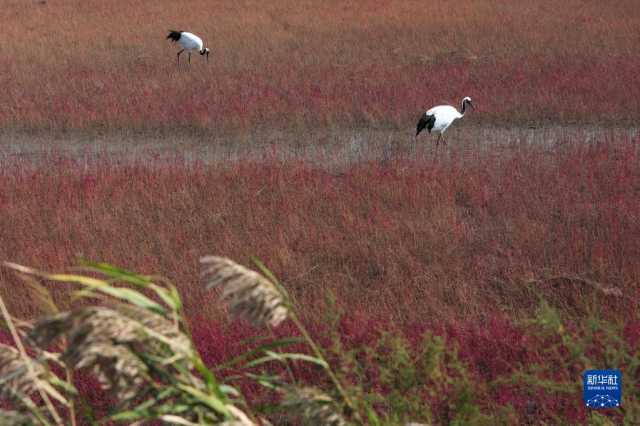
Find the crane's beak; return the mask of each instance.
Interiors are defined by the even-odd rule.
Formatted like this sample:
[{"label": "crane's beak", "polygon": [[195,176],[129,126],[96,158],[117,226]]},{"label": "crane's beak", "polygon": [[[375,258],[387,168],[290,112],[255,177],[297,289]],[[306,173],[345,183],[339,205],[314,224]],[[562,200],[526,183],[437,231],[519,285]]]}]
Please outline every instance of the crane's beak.
[{"label": "crane's beak", "polygon": [[206,53],[206,57],[207,63],[209,60],[209,53],[211,52],[207,51]]}]

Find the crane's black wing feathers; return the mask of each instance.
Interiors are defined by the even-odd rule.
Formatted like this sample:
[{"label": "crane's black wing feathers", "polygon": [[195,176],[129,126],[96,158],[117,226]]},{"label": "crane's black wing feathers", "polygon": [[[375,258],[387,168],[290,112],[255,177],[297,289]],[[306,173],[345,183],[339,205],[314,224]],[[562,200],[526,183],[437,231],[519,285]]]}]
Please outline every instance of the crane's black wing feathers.
[{"label": "crane's black wing feathers", "polygon": [[171,39],[173,42],[177,42],[181,37],[181,33],[184,31],[181,31],[169,30],[169,35],[168,33],[167,39]]},{"label": "crane's black wing feathers", "polygon": [[428,132],[431,133],[431,130],[434,126],[436,119],[435,120],[435,115],[431,115],[423,114],[420,119],[417,125],[416,133],[416,137],[423,129],[427,128]]}]

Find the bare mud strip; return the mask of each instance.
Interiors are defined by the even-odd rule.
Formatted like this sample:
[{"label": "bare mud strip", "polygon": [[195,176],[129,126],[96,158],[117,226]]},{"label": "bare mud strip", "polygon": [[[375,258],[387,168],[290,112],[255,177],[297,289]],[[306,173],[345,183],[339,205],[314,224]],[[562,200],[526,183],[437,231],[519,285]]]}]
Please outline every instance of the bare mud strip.
[{"label": "bare mud strip", "polygon": [[45,133],[31,134],[8,131],[0,134],[0,166],[16,166],[47,167],[57,160],[72,160],[81,167],[91,168],[104,163],[128,165],[133,163],[151,166],[168,164],[201,162],[205,164],[268,160],[313,162],[322,167],[338,167],[360,162],[400,159],[417,159],[463,157],[472,160],[474,156],[495,152],[516,152],[521,148],[534,146],[552,150],[569,143],[603,143],[607,142],[640,143],[640,128],[601,128],[594,126],[549,126],[536,128],[516,127],[505,128],[477,127],[460,123],[446,133],[447,145],[435,146],[436,136],[422,133],[416,141],[413,129],[402,130],[372,129],[293,131],[276,131],[226,135],[213,134],[156,136],[110,134],[95,136],[71,133],[63,136],[50,136]]}]

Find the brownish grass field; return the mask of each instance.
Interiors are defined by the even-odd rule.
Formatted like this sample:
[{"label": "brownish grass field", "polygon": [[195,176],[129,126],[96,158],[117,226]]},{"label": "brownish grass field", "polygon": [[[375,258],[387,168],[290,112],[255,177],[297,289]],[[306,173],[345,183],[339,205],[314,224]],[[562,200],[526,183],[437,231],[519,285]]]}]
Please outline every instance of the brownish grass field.
[{"label": "brownish grass field", "polygon": [[[458,103],[465,94],[475,99],[479,107],[472,121],[485,124],[523,124],[578,121],[628,125],[640,114],[640,90],[637,85],[639,12],[634,0],[622,0],[608,6],[596,1],[467,1],[445,2],[403,1],[324,2],[292,1],[275,2],[143,1],[87,1],[47,2],[7,0],[0,11],[4,39],[1,62],[4,92],[0,112],[3,127],[72,129],[105,128],[177,129],[184,126],[218,132],[222,129],[254,131],[275,127],[305,129],[309,127],[346,126],[412,128],[420,111],[441,101]],[[189,29],[202,35],[214,54],[208,67],[197,56],[189,71],[175,67],[175,48],[164,39],[167,29]]]},{"label": "brownish grass field", "polygon": [[[248,265],[252,255],[264,260],[292,292],[311,324],[319,324],[326,313],[324,298],[331,289],[354,326],[344,335],[348,345],[357,346],[363,336],[398,327],[407,335],[431,326],[460,346],[480,384],[535,358],[548,371],[559,361],[544,358],[519,327],[545,297],[570,322],[578,323],[593,312],[622,326],[628,345],[637,345],[640,268],[640,169],[637,122],[640,117],[640,8],[635,1],[360,1],[211,2],[207,1],[45,1],[6,0],[0,9],[3,41],[0,47],[0,259],[56,270],[75,263],[78,255],[172,278],[183,290],[189,314],[201,320],[202,347],[217,360],[234,352],[234,340],[248,331],[219,332],[220,311],[215,296],[199,289],[197,258],[206,253],[223,254]],[[545,422],[579,423],[588,418],[576,392],[563,400],[479,386],[488,410],[508,404],[523,410],[533,397]],[[413,143],[415,123],[426,107],[443,102],[456,104],[468,94],[478,106],[449,133],[449,145],[436,151],[427,137]],[[201,35],[213,52],[209,65],[195,55],[190,66],[175,67],[175,48],[164,39],[169,28],[189,30]],[[15,316],[32,317],[38,305],[7,271],[0,271],[0,290]],[[61,305],[69,303],[66,291],[55,291]],[[603,294],[602,288],[621,290],[622,297]],[[565,381],[579,381],[565,370]]]}]

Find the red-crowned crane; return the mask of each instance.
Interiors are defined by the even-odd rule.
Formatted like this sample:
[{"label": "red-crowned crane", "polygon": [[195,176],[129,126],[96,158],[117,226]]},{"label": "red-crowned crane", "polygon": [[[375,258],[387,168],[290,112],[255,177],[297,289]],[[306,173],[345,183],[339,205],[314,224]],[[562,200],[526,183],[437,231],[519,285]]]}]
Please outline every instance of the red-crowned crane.
[{"label": "red-crowned crane", "polygon": [[209,56],[210,50],[204,47],[202,39],[194,34],[189,32],[170,30],[167,38],[179,44],[182,48],[177,54],[177,61],[179,65],[180,54],[186,50],[188,53],[188,61],[190,64],[191,51],[197,50],[202,56],[206,56],[207,62]]},{"label": "red-crowned crane", "polygon": [[465,97],[462,101],[462,107],[460,112],[450,105],[442,105],[431,108],[422,115],[417,125],[416,134],[416,139],[420,132],[426,128],[430,134],[432,131],[440,133],[436,142],[436,146],[438,146],[442,138],[443,145],[447,143],[443,138],[444,133],[454,121],[463,117],[465,113],[467,105],[473,108],[473,105],[470,97]]}]

